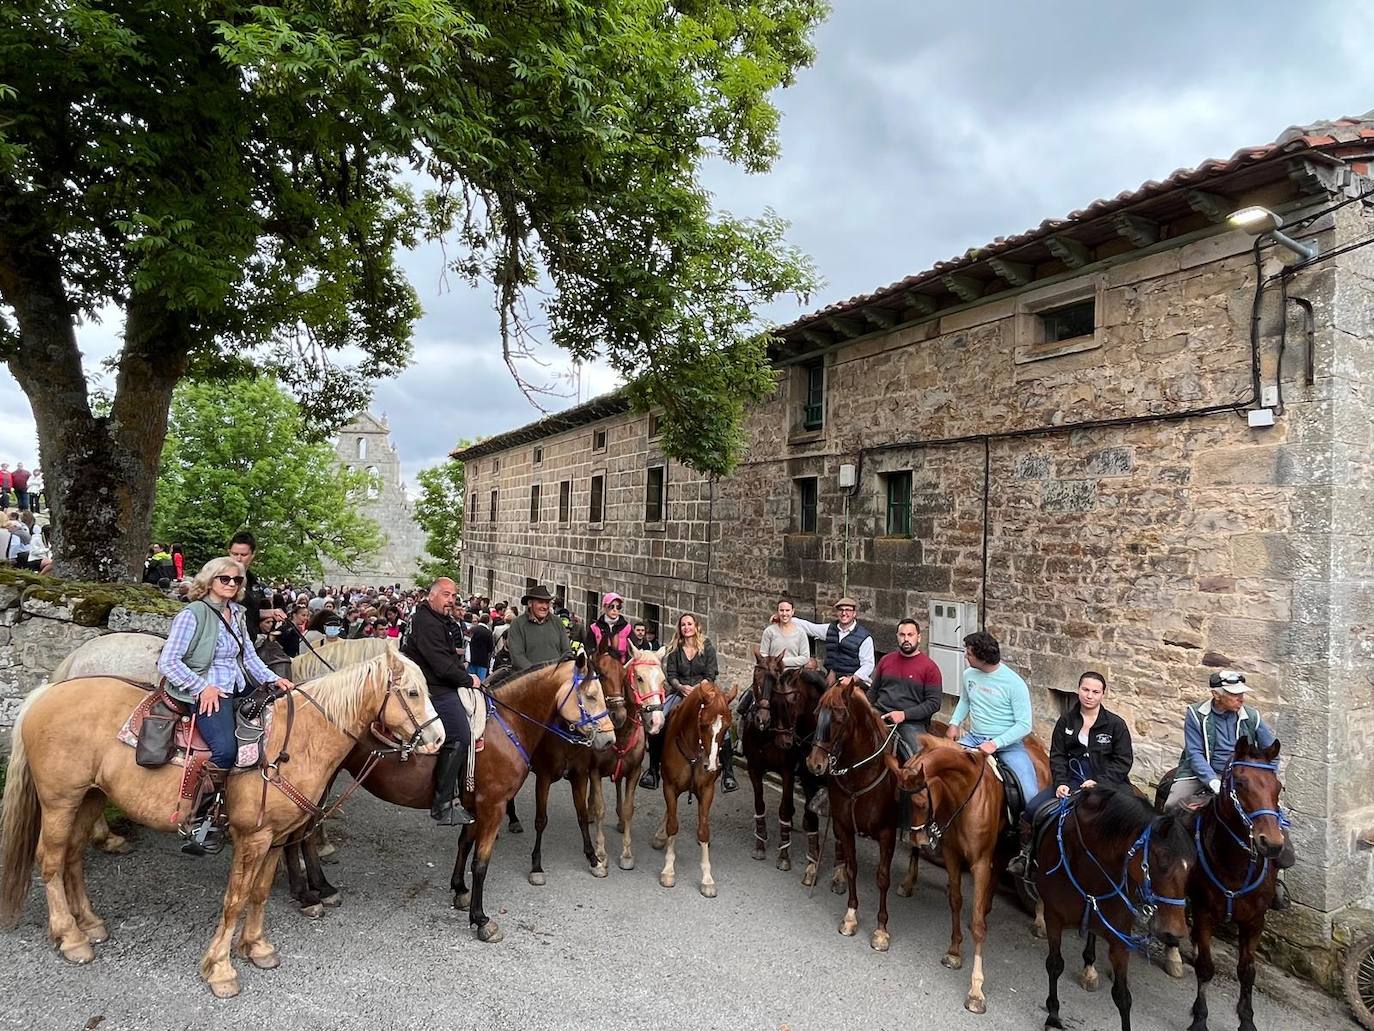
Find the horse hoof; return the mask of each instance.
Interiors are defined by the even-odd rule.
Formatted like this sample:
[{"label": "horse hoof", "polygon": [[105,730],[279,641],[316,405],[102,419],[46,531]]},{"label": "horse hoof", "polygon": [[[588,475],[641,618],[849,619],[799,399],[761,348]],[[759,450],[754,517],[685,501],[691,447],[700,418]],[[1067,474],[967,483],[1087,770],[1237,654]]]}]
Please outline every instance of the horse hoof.
[{"label": "horse hoof", "polygon": [[775,867],[779,870],[786,872],[792,870],[792,864],[791,859],[785,856],[780,856]]},{"label": "horse hoof", "polygon": [[900,884],[895,890],[896,894],[900,897],[909,898],[913,893],[912,888],[904,884]]},{"label": "horse hoof", "polygon": [[454,892],[453,908],[462,911],[468,911],[471,900],[471,892]]},{"label": "horse hoof", "polygon": [[337,847],[331,842],[327,841],[317,849],[317,856],[322,860],[331,857],[337,853]]},{"label": "horse hoof", "polygon": [[652,841],[652,849],[659,851],[663,851],[666,846],[666,838],[655,836]]},{"label": "horse hoof", "polygon": [[133,851],[132,845],[126,838],[111,833],[104,841],[100,842],[98,847],[103,853],[111,855],[126,855]]},{"label": "horse hoof", "polygon": [[847,891],[847,882],[843,879],[832,880],[830,890],[837,895],[845,894]]},{"label": "horse hoof", "polygon": [[889,933],[880,929],[874,932],[871,938],[871,946],[873,950],[881,952],[888,951],[890,944],[890,937]]},{"label": "horse hoof", "polygon": [[323,916],[324,912],[324,904],[321,902],[306,906],[301,907],[301,913],[311,919],[317,919]]},{"label": "horse hoof", "polygon": [[963,962],[961,956],[952,954],[947,954],[941,958],[941,964],[947,968],[953,970],[961,970]]},{"label": "horse hoof", "polygon": [[88,940],[92,944],[101,944],[106,942],[110,939],[110,934],[104,922],[95,924],[88,928],[82,928]]},{"label": "horse hoof", "polygon": [[593,876],[597,878],[606,878],[608,875],[608,868],[604,861],[590,867],[590,871]]},{"label": "horse hoof", "polygon": [[766,850],[761,846],[756,846],[751,853],[751,858],[758,861],[766,860]]},{"label": "horse hoof", "polygon": [[341,894],[337,892],[322,899],[321,902],[325,907],[336,908],[341,905]]},{"label": "horse hoof", "polygon": [[210,982],[209,986],[212,993],[217,999],[227,999],[235,997],[240,993],[240,986],[237,977],[226,981]]},{"label": "horse hoof", "polygon": [[708,898],[713,898],[717,897],[717,890],[714,883],[703,883],[699,889],[701,896]]},{"label": "horse hoof", "polygon": [[281,964],[280,954],[276,950],[261,956],[256,956],[250,955],[248,958],[254,967],[264,970],[270,970],[277,969]]},{"label": "horse hoof", "polygon": [[845,919],[838,928],[838,933],[847,937],[851,937],[855,935],[857,930],[857,921],[852,921]]},{"label": "horse hoof", "polygon": [[812,888],[815,886],[817,879],[817,872],[813,867],[809,867],[804,873],[801,882],[803,887]]},{"label": "horse hoof", "polygon": [[486,943],[496,943],[502,941],[504,937],[504,933],[497,923],[493,920],[489,920],[475,931],[476,936],[479,941]]},{"label": "horse hoof", "polygon": [[1094,992],[1098,991],[1100,984],[1100,978],[1095,968],[1087,968],[1081,972],[1078,981],[1081,988],[1085,991],[1090,992]]},{"label": "horse hoof", "polygon": [[666,888],[672,888],[675,884],[675,874],[664,873],[660,875],[659,880],[660,885]]},{"label": "horse hoof", "polygon": [[966,1010],[975,1014],[985,1014],[987,1010],[986,1002],[984,998],[969,996],[966,1000],[964,1005]]},{"label": "horse hoof", "polygon": [[1165,973],[1172,978],[1177,979],[1183,978],[1185,974],[1184,963],[1180,960],[1166,960],[1163,966]]},{"label": "horse hoof", "polygon": [[635,859],[631,856],[622,856],[618,862],[619,868],[625,871],[629,871],[635,869]]},{"label": "horse hoof", "polygon": [[1031,924],[1030,929],[1033,938],[1040,939],[1047,939],[1047,933],[1043,923],[1036,921]]},{"label": "horse hoof", "polygon": [[61,947],[61,953],[66,961],[75,965],[84,965],[93,961],[95,954],[94,950],[88,942],[70,947]]},{"label": "horse hoof", "polygon": [[528,882],[534,886],[544,886],[546,883],[546,874],[542,871],[531,871],[528,876]]},{"label": "horse hoof", "polygon": [[508,829],[511,834],[524,834],[524,828],[519,820],[511,820],[508,825]]}]

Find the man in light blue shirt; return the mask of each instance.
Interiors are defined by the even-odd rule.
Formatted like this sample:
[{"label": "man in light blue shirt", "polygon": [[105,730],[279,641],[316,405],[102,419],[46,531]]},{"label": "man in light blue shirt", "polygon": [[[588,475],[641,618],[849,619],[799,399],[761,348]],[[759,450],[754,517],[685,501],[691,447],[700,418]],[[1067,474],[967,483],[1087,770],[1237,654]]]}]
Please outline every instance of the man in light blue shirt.
[{"label": "man in light blue shirt", "polygon": [[[1001,662],[1000,646],[996,639],[986,632],[977,632],[964,637],[965,654],[968,665],[961,678],[961,696],[952,716],[946,736],[968,747],[977,748],[986,754],[997,753],[1016,778],[1026,800],[1033,797],[1041,788],[1033,762],[1023,743],[1023,738],[1031,732],[1032,714],[1028,687],[1021,677]],[[970,723],[969,731],[960,736],[959,725],[968,716]]]}]

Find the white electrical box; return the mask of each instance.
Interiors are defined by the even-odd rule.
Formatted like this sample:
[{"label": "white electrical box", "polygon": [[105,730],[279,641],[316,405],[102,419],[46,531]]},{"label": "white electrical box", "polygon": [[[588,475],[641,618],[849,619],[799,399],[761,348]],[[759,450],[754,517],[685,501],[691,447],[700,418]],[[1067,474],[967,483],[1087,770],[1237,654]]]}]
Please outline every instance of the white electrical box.
[{"label": "white electrical box", "polygon": [[1247,414],[1248,425],[1252,428],[1256,428],[1271,427],[1275,425],[1274,413],[1272,409],[1266,408],[1249,410]]},{"label": "white electrical box", "polygon": [[843,464],[839,467],[838,480],[838,485],[843,488],[847,488],[855,486],[857,481],[856,474],[856,466],[852,464]]},{"label": "white electrical box", "polygon": [[927,653],[940,669],[943,694],[959,696],[962,673],[967,665],[962,641],[964,636],[977,630],[977,604],[940,600],[929,603],[927,642]]}]

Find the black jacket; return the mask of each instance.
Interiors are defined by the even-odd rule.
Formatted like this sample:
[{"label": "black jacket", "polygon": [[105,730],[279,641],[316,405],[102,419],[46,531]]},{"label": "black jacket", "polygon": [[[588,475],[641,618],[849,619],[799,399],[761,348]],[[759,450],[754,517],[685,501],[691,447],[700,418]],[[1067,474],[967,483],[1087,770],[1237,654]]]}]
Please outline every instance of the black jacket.
[{"label": "black jacket", "polygon": [[1085,779],[1093,779],[1106,786],[1126,786],[1129,782],[1129,775],[1133,762],[1133,748],[1129,729],[1124,720],[1102,706],[1088,737],[1088,746],[1084,748],[1078,737],[1083,725],[1083,719],[1079,704],[1075,703],[1071,711],[1056,722],[1050,749],[1051,784],[1075,786],[1070,771],[1070,760],[1077,760],[1085,772]]},{"label": "black jacket", "polygon": [[486,624],[478,623],[473,626],[469,639],[470,659],[473,666],[486,668],[490,665],[491,655],[493,648],[493,635],[490,627]]},{"label": "black jacket", "polygon": [[708,641],[703,649],[699,650],[694,658],[689,659],[684,651],[680,648],[667,654],[663,664],[668,685],[683,694],[688,694],[702,680],[716,681],[720,675],[716,652],[713,643]]},{"label": "black jacket", "polygon": [[[427,603],[422,603],[415,610],[402,653],[419,665],[431,690],[453,690],[460,687],[471,687],[472,682],[461,652],[456,650],[451,626],[455,621],[434,611]],[[461,630],[458,638],[461,643]]]}]

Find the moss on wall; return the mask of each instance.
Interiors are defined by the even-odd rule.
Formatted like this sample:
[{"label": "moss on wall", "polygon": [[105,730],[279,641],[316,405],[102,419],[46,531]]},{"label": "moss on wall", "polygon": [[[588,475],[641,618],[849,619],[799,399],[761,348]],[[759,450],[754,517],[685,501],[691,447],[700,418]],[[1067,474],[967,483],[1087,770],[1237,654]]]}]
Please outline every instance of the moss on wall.
[{"label": "moss on wall", "polygon": [[112,607],[121,606],[135,612],[173,616],[183,608],[181,604],[168,598],[151,585],[126,583],[104,583],[62,580],[28,571],[9,568],[0,568],[0,585],[17,589],[22,599],[43,601],[71,609],[73,622],[86,626],[104,626]]}]

